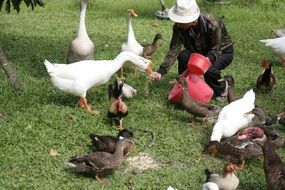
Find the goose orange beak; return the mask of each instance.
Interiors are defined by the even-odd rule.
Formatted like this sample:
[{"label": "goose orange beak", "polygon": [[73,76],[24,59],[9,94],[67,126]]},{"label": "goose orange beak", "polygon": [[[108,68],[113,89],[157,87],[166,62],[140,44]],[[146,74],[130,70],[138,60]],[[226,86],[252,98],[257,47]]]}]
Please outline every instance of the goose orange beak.
[{"label": "goose orange beak", "polygon": [[134,17],[137,17],[137,15],[133,9],[130,10],[130,15]]},{"label": "goose orange beak", "polygon": [[146,73],[150,75],[150,73],[151,75],[153,71],[152,68],[152,63],[150,60],[150,63],[145,70]]}]

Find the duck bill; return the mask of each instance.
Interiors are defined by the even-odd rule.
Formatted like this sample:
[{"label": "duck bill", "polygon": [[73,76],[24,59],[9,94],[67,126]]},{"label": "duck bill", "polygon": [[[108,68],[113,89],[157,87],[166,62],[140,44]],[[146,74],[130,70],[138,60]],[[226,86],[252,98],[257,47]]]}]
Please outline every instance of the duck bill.
[{"label": "duck bill", "polygon": [[245,115],[249,115],[254,113],[251,111],[247,112],[246,111]]},{"label": "duck bill", "polygon": [[136,13],[132,8],[131,13],[132,18],[133,17],[137,17],[137,14]]}]

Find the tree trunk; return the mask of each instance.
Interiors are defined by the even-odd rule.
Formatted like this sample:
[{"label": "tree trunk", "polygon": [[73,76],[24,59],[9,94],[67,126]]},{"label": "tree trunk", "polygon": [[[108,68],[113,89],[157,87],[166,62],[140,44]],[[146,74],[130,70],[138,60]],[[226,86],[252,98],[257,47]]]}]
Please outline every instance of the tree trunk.
[{"label": "tree trunk", "polygon": [[10,80],[12,87],[16,89],[17,90],[21,90],[22,88],[20,81],[15,71],[10,65],[7,60],[5,55],[1,47],[0,48],[0,64],[8,77]]}]

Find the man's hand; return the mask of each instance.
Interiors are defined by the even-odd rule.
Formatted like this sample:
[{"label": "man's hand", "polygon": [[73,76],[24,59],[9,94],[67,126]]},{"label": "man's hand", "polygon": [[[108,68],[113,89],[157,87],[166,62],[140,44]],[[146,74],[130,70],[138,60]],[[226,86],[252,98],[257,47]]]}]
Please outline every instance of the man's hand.
[{"label": "man's hand", "polygon": [[150,77],[152,81],[157,81],[161,79],[162,75],[160,73],[156,72],[152,72],[152,75],[151,73]]}]

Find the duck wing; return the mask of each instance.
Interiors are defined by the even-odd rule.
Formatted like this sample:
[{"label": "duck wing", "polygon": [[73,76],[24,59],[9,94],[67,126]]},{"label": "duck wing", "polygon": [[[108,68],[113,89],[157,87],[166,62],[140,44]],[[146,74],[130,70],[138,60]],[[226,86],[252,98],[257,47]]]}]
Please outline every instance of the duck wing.
[{"label": "duck wing", "polygon": [[92,153],[86,154],[81,156],[73,157],[69,159],[68,164],[70,166],[76,171],[79,172],[85,172],[90,173],[94,175],[96,175],[102,172],[106,167],[110,163],[109,160],[112,156],[113,155],[105,152],[94,152]]},{"label": "duck wing", "polygon": [[94,150],[98,151],[102,151],[112,153],[114,153],[116,145],[116,137],[110,136],[102,136],[94,134],[90,134],[90,138],[92,142],[92,146]]}]

